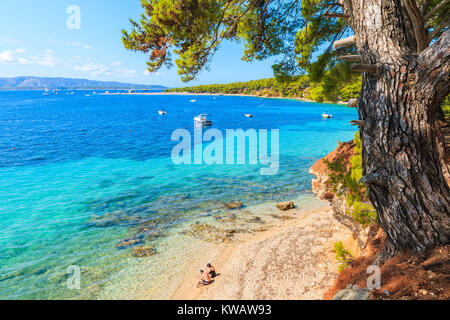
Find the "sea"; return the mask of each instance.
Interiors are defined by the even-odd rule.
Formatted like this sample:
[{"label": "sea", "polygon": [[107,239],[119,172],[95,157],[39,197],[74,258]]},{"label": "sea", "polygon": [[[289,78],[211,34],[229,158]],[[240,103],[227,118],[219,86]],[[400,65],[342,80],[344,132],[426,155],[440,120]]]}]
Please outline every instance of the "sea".
[{"label": "sea", "polygon": [[[337,147],[339,142],[352,140],[355,130],[348,122],[357,118],[357,110],[342,105],[310,103],[291,99],[277,99],[239,96],[181,95],[148,94],[136,95],[103,94],[91,91],[60,91],[44,95],[44,91],[0,91],[0,299],[169,299],[178,285],[187,262],[205,247],[213,243],[226,241],[231,234],[224,231],[233,228],[242,232],[254,230],[273,220],[276,201],[294,201],[302,211],[324,205],[312,195],[310,167]],[[172,141],[172,134],[179,128],[191,133],[194,145],[194,117],[205,112],[211,120],[213,128],[225,133],[227,129],[260,130],[279,130],[279,167],[275,175],[261,175],[262,163],[228,164],[175,164],[171,155],[179,141]],[[244,208],[231,211],[223,206],[230,201],[240,201]],[[147,256],[138,258],[136,248],[151,253]],[[322,112],[332,113],[333,119],[322,119]],[[157,110],[166,110],[166,115],[160,116]],[[253,118],[245,117],[249,112]]]}]

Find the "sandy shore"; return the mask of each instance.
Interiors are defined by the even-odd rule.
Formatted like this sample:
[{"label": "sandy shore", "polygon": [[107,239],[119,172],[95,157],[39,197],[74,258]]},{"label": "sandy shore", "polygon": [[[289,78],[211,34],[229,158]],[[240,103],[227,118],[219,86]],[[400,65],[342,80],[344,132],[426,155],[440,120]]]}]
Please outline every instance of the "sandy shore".
[{"label": "sandy shore", "polygon": [[[252,97],[272,99],[280,99],[295,100],[304,102],[317,103],[316,101],[304,98],[298,97],[288,97],[274,96],[276,97],[263,96],[244,94],[224,94],[202,93],[176,92],[137,92],[133,93],[121,92],[116,93],[100,93],[103,95],[168,95],[191,96],[224,96],[247,97]],[[339,104],[346,105],[349,103],[340,101],[341,102],[323,102],[329,104]]]},{"label": "sandy shore", "polygon": [[[216,300],[221,299],[228,300],[251,299],[275,300],[280,299],[321,299],[323,294],[331,287],[338,274],[338,263],[335,258],[333,248],[335,241],[345,241],[351,237],[351,232],[336,221],[330,207],[324,207],[319,209],[303,212],[293,210],[285,215],[291,218],[264,227],[265,231],[252,234],[240,234],[230,244],[218,244],[210,247],[192,261],[186,269],[185,275],[171,299],[178,300]],[[196,289],[191,286],[198,280],[199,269],[204,267],[209,262],[213,263],[219,274],[212,285]]]}]

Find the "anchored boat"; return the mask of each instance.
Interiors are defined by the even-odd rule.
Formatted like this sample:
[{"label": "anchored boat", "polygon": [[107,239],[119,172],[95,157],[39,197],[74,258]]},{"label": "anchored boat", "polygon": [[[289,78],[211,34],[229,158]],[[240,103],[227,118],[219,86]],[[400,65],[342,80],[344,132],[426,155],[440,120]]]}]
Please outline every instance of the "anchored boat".
[{"label": "anchored boat", "polygon": [[323,118],[326,119],[331,119],[332,117],[332,115],[327,112],[324,112],[322,115]]},{"label": "anchored boat", "polygon": [[194,116],[194,121],[196,125],[206,126],[210,126],[212,125],[212,121],[207,118],[209,116],[206,114],[201,114],[195,117]]}]

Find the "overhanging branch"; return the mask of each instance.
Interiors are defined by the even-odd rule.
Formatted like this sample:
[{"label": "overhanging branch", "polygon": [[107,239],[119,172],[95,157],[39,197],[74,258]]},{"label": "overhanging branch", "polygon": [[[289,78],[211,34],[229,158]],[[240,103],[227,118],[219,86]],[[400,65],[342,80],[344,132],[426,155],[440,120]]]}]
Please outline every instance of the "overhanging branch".
[{"label": "overhanging branch", "polygon": [[417,51],[419,52],[423,51],[427,47],[429,43],[425,28],[425,24],[424,19],[420,12],[419,8],[418,8],[415,0],[402,0],[406,8],[412,24],[415,38],[417,45]]},{"label": "overhanging branch", "polygon": [[450,0],[443,0],[434,8],[425,16],[424,20],[427,21],[433,17],[437,12],[447,4],[450,3]]}]

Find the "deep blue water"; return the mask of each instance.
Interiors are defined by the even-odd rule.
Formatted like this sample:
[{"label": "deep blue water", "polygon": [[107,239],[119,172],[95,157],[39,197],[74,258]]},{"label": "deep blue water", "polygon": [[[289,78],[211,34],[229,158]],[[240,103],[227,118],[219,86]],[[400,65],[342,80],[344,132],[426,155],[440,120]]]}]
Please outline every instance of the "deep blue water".
[{"label": "deep blue water", "polygon": [[[356,110],[344,106],[309,103],[290,100],[218,96],[216,100],[211,96],[196,96],[197,103],[191,103],[192,96],[160,95],[92,95],[88,98],[83,91],[68,95],[63,91],[58,95],[43,96],[41,91],[0,91],[0,230],[0,299],[37,299],[72,298],[78,296],[65,288],[67,266],[74,264],[100,268],[102,272],[91,282],[104,282],[122,269],[122,261],[129,257],[129,252],[116,249],[116,243],[130,234],[130,228],[149,223],[159,231],[164,232],[202,213],[220,210],[220,202],[239,200],[249,206],[267,201],[287,199],[311,192],[311,177],[308,171],[310,166],[335,148],[338,142],[352,139],[355,130],[348,123],[357,117]],[[176,143],[171,141],[172,131],[183,127],[193,132],[193,117],[204,112],[211,114],[213,127],[223,132],[227,129],[280,129],[280,170],[276,176],[260,176],[259,165],[174,165],[169,157]],[[320,116],[324,110],[333,114],[333,120],[323,120]],[[167,111],[167,116],[160,117],[156,111],[163,108]],[[244,118],[243,113],[253,113],[253,119]]]}]

